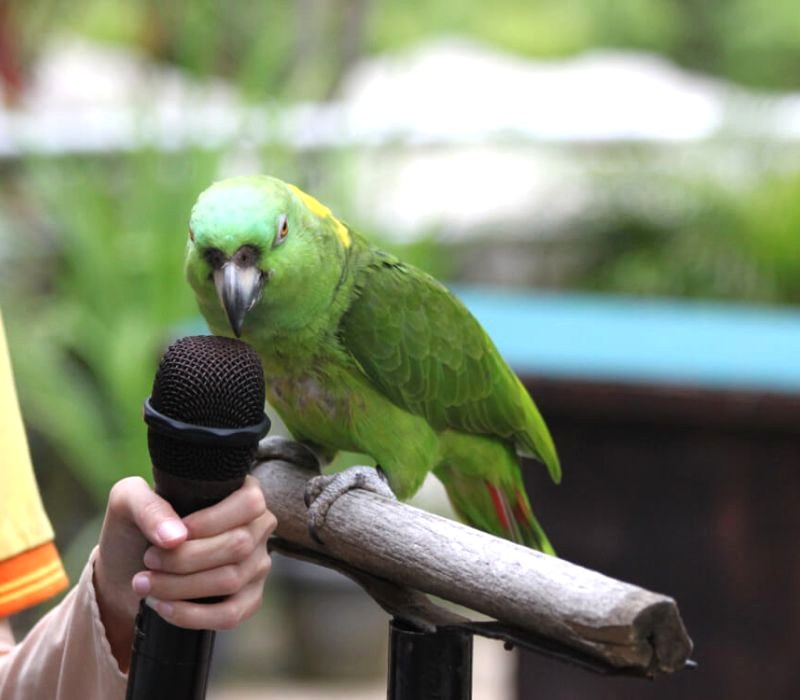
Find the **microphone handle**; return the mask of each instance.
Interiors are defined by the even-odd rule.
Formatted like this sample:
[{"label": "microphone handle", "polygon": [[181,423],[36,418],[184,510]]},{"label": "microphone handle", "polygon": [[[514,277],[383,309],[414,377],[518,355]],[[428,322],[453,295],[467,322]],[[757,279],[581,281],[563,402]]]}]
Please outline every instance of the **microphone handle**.
[{"label": "microphone handle", "polygon": [[[126,700],[204,700],[206,692],[215,636],[214,630],[195,630],[178,627],[166,621],[142,601],[136,618]],[[224,481],[205,481],[185,479],[155,468],[153,470],[157,493],[168,501],[181,517],[200,509],[215,504],[240,487],[246,475]],[[216,602],[220,598],[207,598],[202,602]]]},{"label": "microphone handle", "polygon": [[168,623],[142,601],[136,620],[131,663],[125,700],[205,700],[215,634],[214,630],[193,630],[181,628]]}]

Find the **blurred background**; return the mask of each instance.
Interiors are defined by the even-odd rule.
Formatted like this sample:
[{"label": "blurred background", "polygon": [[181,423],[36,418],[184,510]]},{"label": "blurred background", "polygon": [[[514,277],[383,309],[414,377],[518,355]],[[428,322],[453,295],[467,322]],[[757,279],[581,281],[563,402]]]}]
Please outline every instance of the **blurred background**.
[{"label": "blurred background", "polygon": [[[800,694],[795,625],[800,614],[797,497],[800,481],[800,17],[795,0],[714,0],[493,0],[304,0],[249,3],[77,0],[0,0],[0,298],[38,479],[74,581],[96,538],[108,490],[121,476],[150,473],[141,413],[160,354],[174,337],[203,329],[181,270],[188,214],[196,195],[215,179],[234,174],[269,172],[309,190],[357,229],[458,289],[528,386],[552,428],[564,464],[564,484],[553,488],[535,463],[524,465],[535,508],[562,557],[676,597],[695,642],[699,670],[652,683],[599,677],[488,642],[476,643],[475,698],[797,698]],[[278,559],[260,617],[218,642],[212,698],[379,698],[385,693],[386,616],[359,591],[335,575]],[[430,483],[421,496],[426,506],[448,512],[440,490]],[[16,622],[21,633],[46,611],[44,605]]]}]

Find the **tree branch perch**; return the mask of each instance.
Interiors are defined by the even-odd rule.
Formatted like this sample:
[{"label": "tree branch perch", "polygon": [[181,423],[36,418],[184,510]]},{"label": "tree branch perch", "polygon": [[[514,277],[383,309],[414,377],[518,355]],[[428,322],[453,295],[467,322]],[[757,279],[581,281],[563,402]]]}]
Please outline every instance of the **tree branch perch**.
[{"label": "tree branch perch", "polygon": [[269,507],[278,518],[277,536],[291,545],[340,561],[345,569],[364,572],[367,578],[384,579],[399,586],[435,595],[487,615],[503,623],[597,658],[615,668],[643,675],[670,673],[684,668],[693,647],[673,599],[490,535],[464,525],[364,491],[352,491],[339,498],[330,509],[322,534],[323,546],[309,537],[303,493],[306,481],[318,473],[310,468],[279,459],[258,463],[253,473],[261,483]]}]

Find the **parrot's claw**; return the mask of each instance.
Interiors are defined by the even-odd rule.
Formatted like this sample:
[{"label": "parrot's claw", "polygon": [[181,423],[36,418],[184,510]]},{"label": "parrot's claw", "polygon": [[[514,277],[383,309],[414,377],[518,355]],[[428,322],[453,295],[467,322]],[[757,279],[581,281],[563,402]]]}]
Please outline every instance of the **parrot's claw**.
[{"label": "parrot's claw", "polygon": [[261,440],[258,445],[255,456],[257,461],[281,460],[314,470],[318,472],[320,463],[318,458],[311,448],[299,442],[280,436],[268,436]]},{"label": "parrot's claw", "polygon": [[304,500],[308,509],[308,522],[310,535],[317,543],[322,544],[319,532],[324,525],[329,509],[337,499],[350,490],[363,489],[391,499],[396,501],[396,497],[389,486],[384,471],[379,467],[355,466],[333,475],[323,475],[312,478],[307,483],[304,494]]}]

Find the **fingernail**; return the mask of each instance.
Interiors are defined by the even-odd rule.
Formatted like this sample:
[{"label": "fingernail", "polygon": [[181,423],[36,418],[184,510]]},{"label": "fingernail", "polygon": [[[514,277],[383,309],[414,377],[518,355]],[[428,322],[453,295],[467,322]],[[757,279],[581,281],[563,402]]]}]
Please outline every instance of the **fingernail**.
[{"label": "fingernail", "polygon": [[157,529],[157,534],[162,543],[170,543],[183,537],[186,533],[186,527],[180,520],[170,519],[161,523]]},{"label": "fingernail", "polygon": [[151,596],[145,597],[145,603],[159,614],[162,618],[167,618],[171,617],[174,611],[174,606],[170,603],[159,600]]},{"label": "fingernail", "polygon": [[140,573],[134,576],[132,583],[133,590],[140,596],[145,596],[150,590],[151,586],[150,577],[144,573]]},{"label": "fingernail", "polygon": [[161,557],[156,551],[152,549],[148,549],[145,553],[143,560],[143,562],[147,568],[152,569],[161,569]]}]

